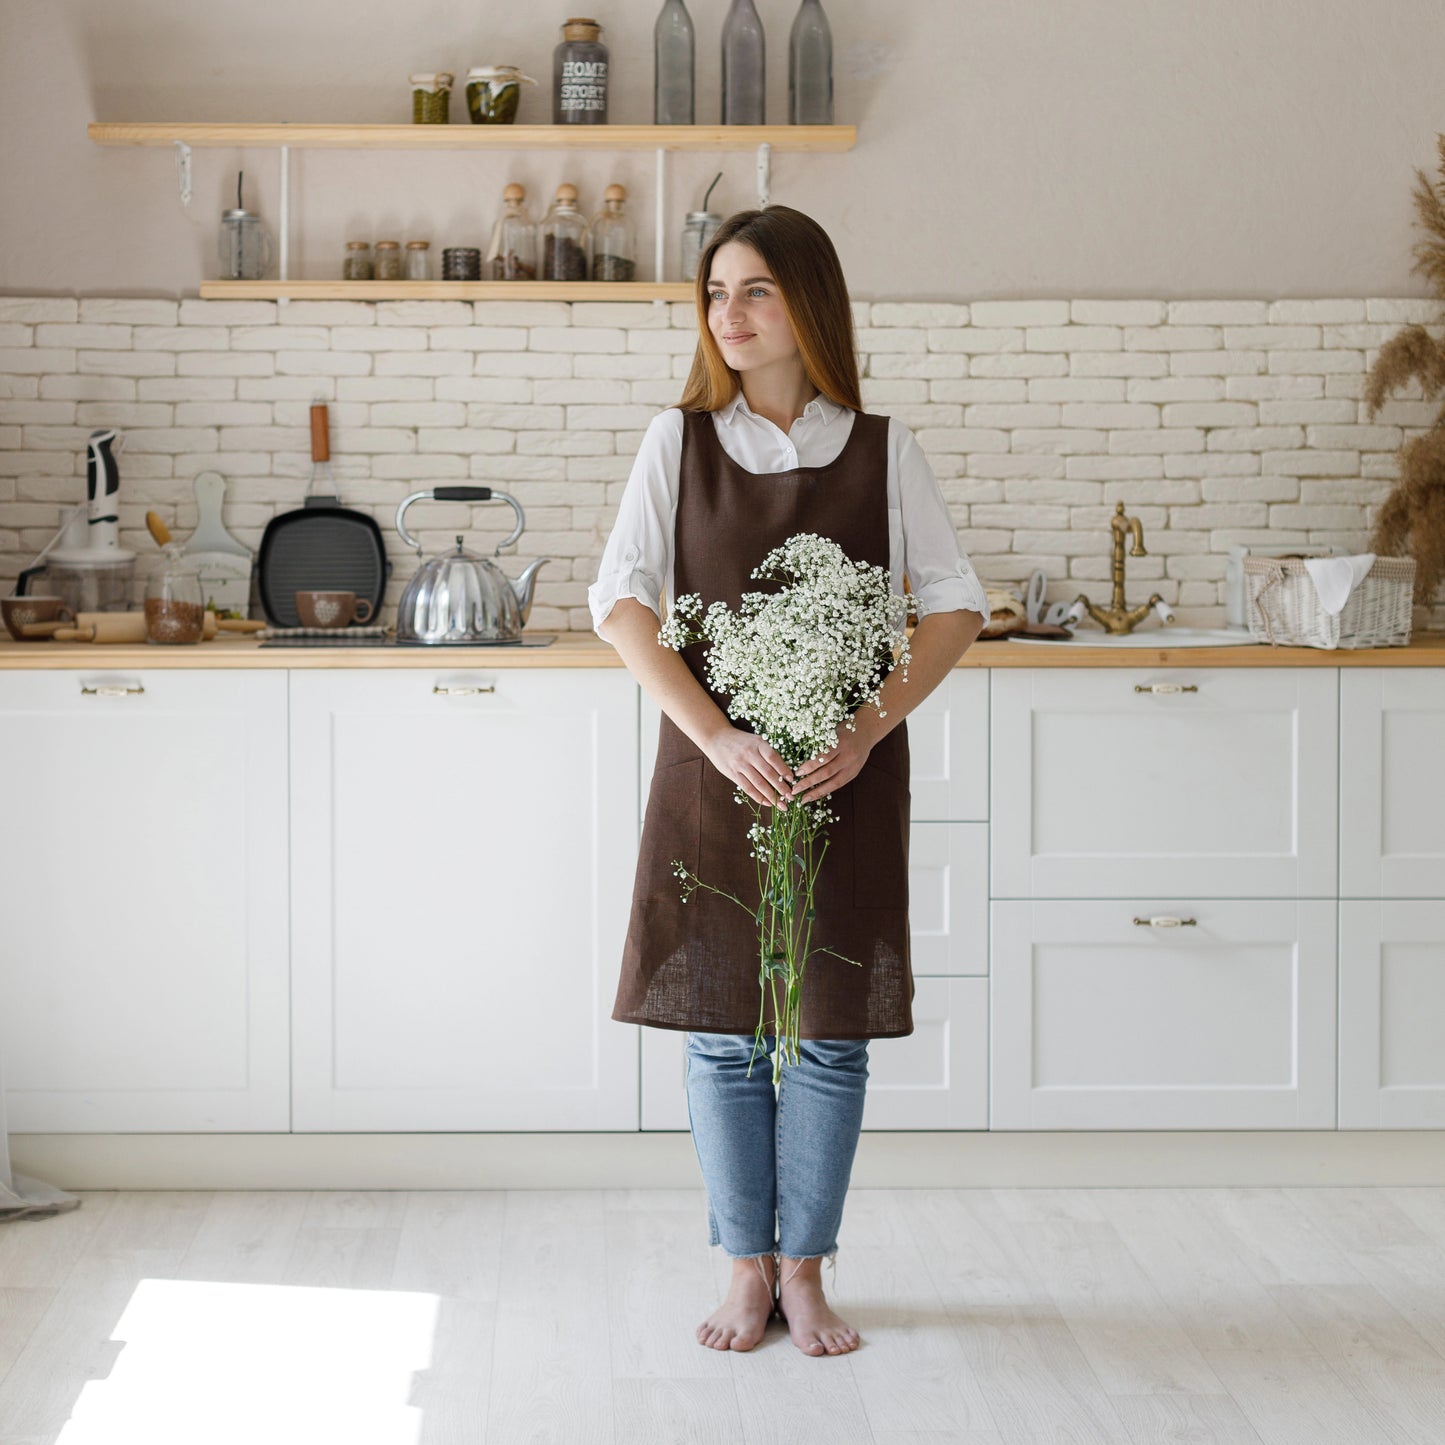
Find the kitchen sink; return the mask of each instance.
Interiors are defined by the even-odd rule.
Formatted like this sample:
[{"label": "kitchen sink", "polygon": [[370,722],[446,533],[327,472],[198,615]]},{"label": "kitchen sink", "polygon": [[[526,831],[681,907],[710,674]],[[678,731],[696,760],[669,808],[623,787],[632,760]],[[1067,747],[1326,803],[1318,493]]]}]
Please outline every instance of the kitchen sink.
[{"label": "kitchen sink", "polygon": [[1083,647],[1140,648],[1150,649],[1163,648],[1249,645],[1255,642],[1248,631],[1236,629],[1199,629],[1170,626],[1152,627],[1127,634],[1111,634],[1101,631],[1079,631],[1072,639],[1048,638],[1020,634],[1008,640],[1035,645],[1062,645],[1076,648]]}]

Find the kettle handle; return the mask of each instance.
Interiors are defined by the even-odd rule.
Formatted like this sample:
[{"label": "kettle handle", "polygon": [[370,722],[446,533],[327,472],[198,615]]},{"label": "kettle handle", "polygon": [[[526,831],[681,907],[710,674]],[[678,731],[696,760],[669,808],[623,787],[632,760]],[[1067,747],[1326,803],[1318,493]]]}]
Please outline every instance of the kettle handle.
[{"label": "kettle handle", "polygon": [[500,555],[502,549],[518,539],[524,529],[525,521],[523,510],[514,497],[502,491],[484,486],[440,486],[435,488],[412,493],[399,504],[395,521],[396,529],[404,542],[416,550],[418,556],[422,555],[421,545],[406,531],[403,520],[404,514],[410,505],[419,500],[456,501],[478,501],[503,500],[510,504],[516,514],[517,522],[512,532],[496,547],[494,555]]}]

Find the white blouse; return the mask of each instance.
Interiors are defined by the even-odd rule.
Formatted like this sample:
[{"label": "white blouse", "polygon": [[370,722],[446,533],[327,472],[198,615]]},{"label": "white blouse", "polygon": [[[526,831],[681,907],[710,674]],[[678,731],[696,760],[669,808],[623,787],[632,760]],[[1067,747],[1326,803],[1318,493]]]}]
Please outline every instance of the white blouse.
[{"label": "white blouse", "polygon": [[[618,597],[634,597],[662,617],[661,596],[674,597],[674,539],[683,435],[683,412],[669,407],[651,421],[641,443],[588,599],[595,629],[602,625]],[[911,431],[896,419],[889,419],[887,493],[892,590],[902,596],[905,570],[918,604],[918,617],[939,611],[972,610],[990,618],[984,588],[961,549],[937,479]],[[849,437],[855,413],[821,396],[811,400],[786,435],[771,421],[751,411],[741,393],[712,416],[719,440],[727,455],[750,472],[765,473],[828,465],[840,454]]]}]

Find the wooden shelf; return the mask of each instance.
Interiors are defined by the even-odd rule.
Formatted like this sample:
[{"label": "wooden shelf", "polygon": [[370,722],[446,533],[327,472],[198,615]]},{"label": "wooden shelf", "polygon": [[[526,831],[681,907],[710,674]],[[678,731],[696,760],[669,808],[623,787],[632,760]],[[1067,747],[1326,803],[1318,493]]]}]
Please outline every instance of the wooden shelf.
[{"label": "wooden shelf", "polygon": [[776,151],[838,153],[852,149],[856,141],[855,125],[812,126],[480,125],[353,124],[349,125],[262,123],[96,123],[88,125],[89,138],[100,145],[164,147],[178,141],[194,147],[281,147],[345,149],[486,150],[595,150],[748,151],[766,142]]},{"label": "wooden shelf", "polygon": [[202,299],[389,300],[465,299],[470,300],[664,301],[689,301],[695,296],[692,283],[617,282],[477,281],[378,282],[329,280],[241,281],[202,281],[198,292]]}]

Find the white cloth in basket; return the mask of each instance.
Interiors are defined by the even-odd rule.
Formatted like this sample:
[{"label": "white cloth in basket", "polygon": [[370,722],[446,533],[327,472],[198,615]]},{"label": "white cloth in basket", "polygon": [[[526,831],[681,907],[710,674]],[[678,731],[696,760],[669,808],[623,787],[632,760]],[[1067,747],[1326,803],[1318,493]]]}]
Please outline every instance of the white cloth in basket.
[{"label": "white cloth in basket", "polygon": [[1376,554],[1368,552],[1345,557],[1308,558],[1304,560],[1304,565],[1314,585],[1324,611],[1333,616],[1341,612],[1350,596],[1374,564]]}]

